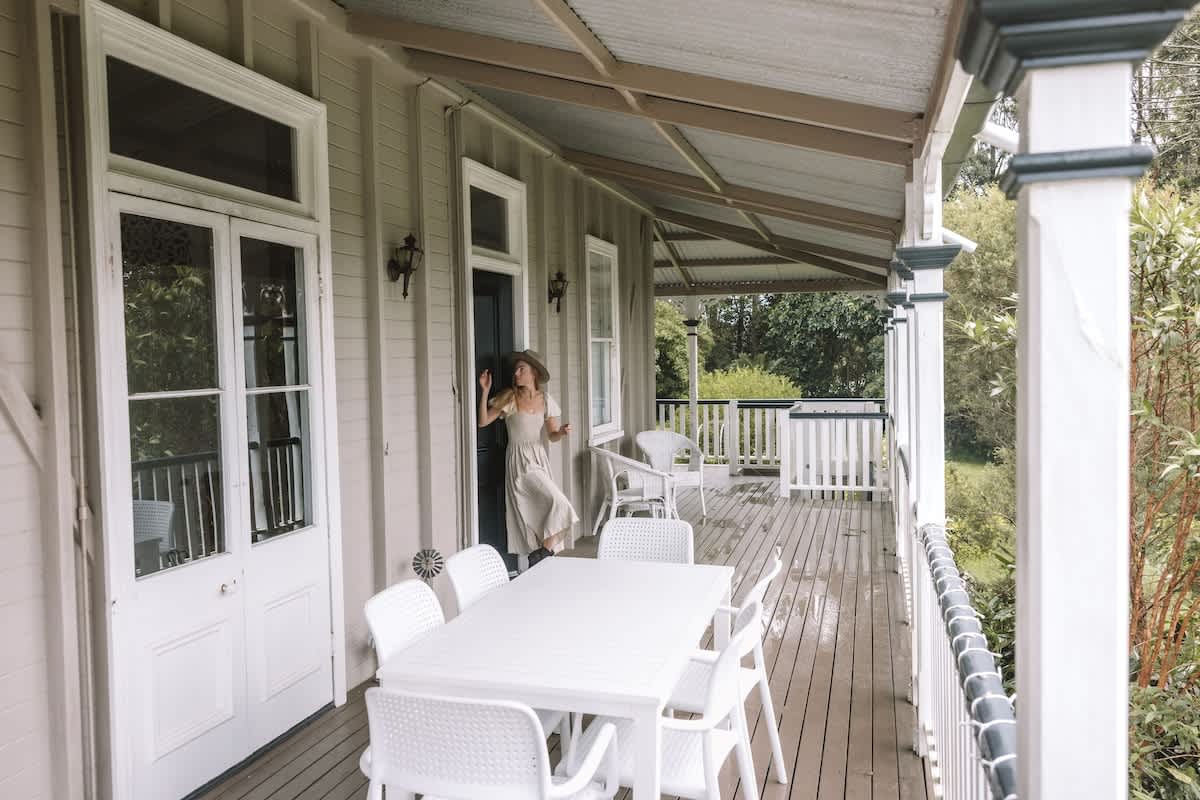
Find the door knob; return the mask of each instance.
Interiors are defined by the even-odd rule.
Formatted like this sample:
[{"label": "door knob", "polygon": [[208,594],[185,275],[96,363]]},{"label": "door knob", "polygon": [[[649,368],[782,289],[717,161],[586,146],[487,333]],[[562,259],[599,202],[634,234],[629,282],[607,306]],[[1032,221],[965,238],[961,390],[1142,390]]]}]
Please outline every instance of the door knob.
[{"label": "door knob", "polygon": [[220,593],[224,595],[227,594],[234,594],[237,590],[237,581],[235,579],[227,583],[222,583],[220,587]]}]

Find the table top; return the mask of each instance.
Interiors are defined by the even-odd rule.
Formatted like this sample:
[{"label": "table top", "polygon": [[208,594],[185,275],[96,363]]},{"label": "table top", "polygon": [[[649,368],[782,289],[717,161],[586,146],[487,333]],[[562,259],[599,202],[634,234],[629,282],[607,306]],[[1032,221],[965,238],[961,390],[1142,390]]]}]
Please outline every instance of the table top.
[{"label": "table top", "polygon": [[559,709],[599,712],[615,703],[653,704],[665,701],[720,604],[726,601],[733,573],[733,567],[557,557],[546,560],[509,583],[489,593],[453,620],[430,632],[387,660],[376,674],[382,685],[473,696],[501,696]]}]

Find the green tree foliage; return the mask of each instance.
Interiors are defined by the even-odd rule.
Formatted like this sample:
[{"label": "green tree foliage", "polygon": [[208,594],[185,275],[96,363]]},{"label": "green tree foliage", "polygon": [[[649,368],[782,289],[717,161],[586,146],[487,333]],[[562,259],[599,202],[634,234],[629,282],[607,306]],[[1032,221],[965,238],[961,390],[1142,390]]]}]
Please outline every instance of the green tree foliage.
[{"label": "green tree foliage", "polygon": [[1179,691],[1158,687],[1143,687],[1133,686],[1130,697],[1130,792],[1132,800],[1200,800],[1200,690]]},{"label": "green tree foliage", "polygon": [[946,273],[945,286],[950,296],[946,303],[945,362],[945,404],[947,445],[952,451],[963,450],[986,456],[994,449],[1015,447],[1016,290],[1016,257],[1015,206],[994,185],[978,193],[960,193],[944,206],[943,218],[947,227],[978,243],[975,253],[960,255]]},{"label": "green tree foliage", "polygon": [[[1200,509],[1200,195],[1185,201],[1168,189],[1140,192],[1134,200],[1131,224],[1131,446],[1130,588],[1131,592],[1130,643],[1138,663],[1136,678],[1139,685],[1165,685],[1181,664],[1186,666],[1188,638],[1200,623],[1200,538],[1196,522]],[[1192,670],[1186,683],[1196,686],[1200,673]]]},{"label": "green tree foliage", "polygon": [[1139,141],[1152,144],[1159,153],[1149,172],[1150,179],[1160,185],[1171,184],[1186,192],[1200,187],[1200,10],[1191,14],[1167,39],[1153,56],[1142,63],[1135,72],[1133,86],[1134,136]]},{"label": "green tree foliage", "polygon": [[729,369],[702,373],[700,377],[699,396],[704,399],[796,399],[802,396],[798,387],[785,377],[770,372],[757,365],[739,365]]},{"label": "green tree foliage", "polygon": [[805,397],[878,397],[883,395],[883,330],[875,299],[844,293],[772,295],[766,304],[765,329],[761,337],[763,352],[774,358],[773,369],[796,384]]},{"label": "green tree foliage", "polygon": [[755,357],[762,353],[762,338],[766,324],[766,311],[771,295],[747,295],[709,301],[704,304],[704,316],[712,333],[713,344],[704,362],[705,370],[725,370],[743,356]]},{"label": "green tree foliage", "polygon": [[[682,398],[688,395],[688,359],[687,332],[683,314],[676,306],[669,302],[658,299],[655,309],[656,398]],[[712,347],[712,333],[702,321],[698,331],[699,362],[703,364],[707,353]]]},{"label": "green tree foliage", "polygon": [[[961,167],[956,179],[952,194],[956,196],[963,192],[980,194],[995,186],[1011,160],[1011,154],[984,142],[977,141]],[[993,107],[989,116],[989,121],[1014,131],[1017,127],[1017,111],[1015,99],[1010,97],[1000,99]]]}]

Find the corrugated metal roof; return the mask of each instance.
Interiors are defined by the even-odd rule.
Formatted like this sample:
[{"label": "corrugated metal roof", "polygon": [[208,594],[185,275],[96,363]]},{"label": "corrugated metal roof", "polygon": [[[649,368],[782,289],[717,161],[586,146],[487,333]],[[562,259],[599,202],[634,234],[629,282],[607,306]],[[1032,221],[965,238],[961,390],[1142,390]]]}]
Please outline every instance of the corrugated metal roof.
[{"label": "corrugated metal roof", "polygon": [[697,216],[702,216],[715,221],[743,227],[747,225],[745,219],[736,211],[727,207],[693,200],[638,186],[629,186],[633,191],[652,205],[672,209],[680,212]]},{"label": "corrugated metal roof", "polygon": [[943,31],[952,0],[762,0],[752,4],[710,0],[570,0],[575,11],[619,60],[668,68],[917,113],[924,110],[941,50]]},{"label": "corrugated metal roof", "polygon": [[768,255],[761,250],[736,243],[718,239],[711,239],[702,241],[677,241],[672,243],[680,257],[689,260],[733,259],[762,257]]},{"label": "corrugated metal roof", "polygon": [[892,254],[893,246],[890,242],[870,237],[837,231],[762,214],[759,219],[775,234],[808,242],[835,247],[882,258],[888,258]]},{"label": "corrugated metal roof", "polygon": [[779,145],[689,127],[681,129],[689,140],[729,184],[765,190],[900,219],[903,210],[905,171],[903,167]]},{"label": "corrugated metal roof", "polygon": [[530,0],[338,0],[351,12],[372,13],[396,16],[422,23],[499,37],[509,40],[574,51],[574,43]]},{"label": "corrugated metal roof", "polygon": [[637,117],[600,111],[485,87],[471,86],[474,90],[525,124],[563,146],[677,172],[689,172],[689,165],[654,130],[650,123]]}]

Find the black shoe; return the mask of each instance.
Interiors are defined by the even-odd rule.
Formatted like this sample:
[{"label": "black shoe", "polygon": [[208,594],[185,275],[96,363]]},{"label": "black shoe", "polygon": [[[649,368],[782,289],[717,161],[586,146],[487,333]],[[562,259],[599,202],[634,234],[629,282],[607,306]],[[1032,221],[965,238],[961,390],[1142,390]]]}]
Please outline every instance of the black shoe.
[{"label": "black shoe", "polygon": [[552,552],[543,547],[539,547],[539,548],[531,552],[528,557],[528,563],[531,568],[544,559],[554,555]]}]

